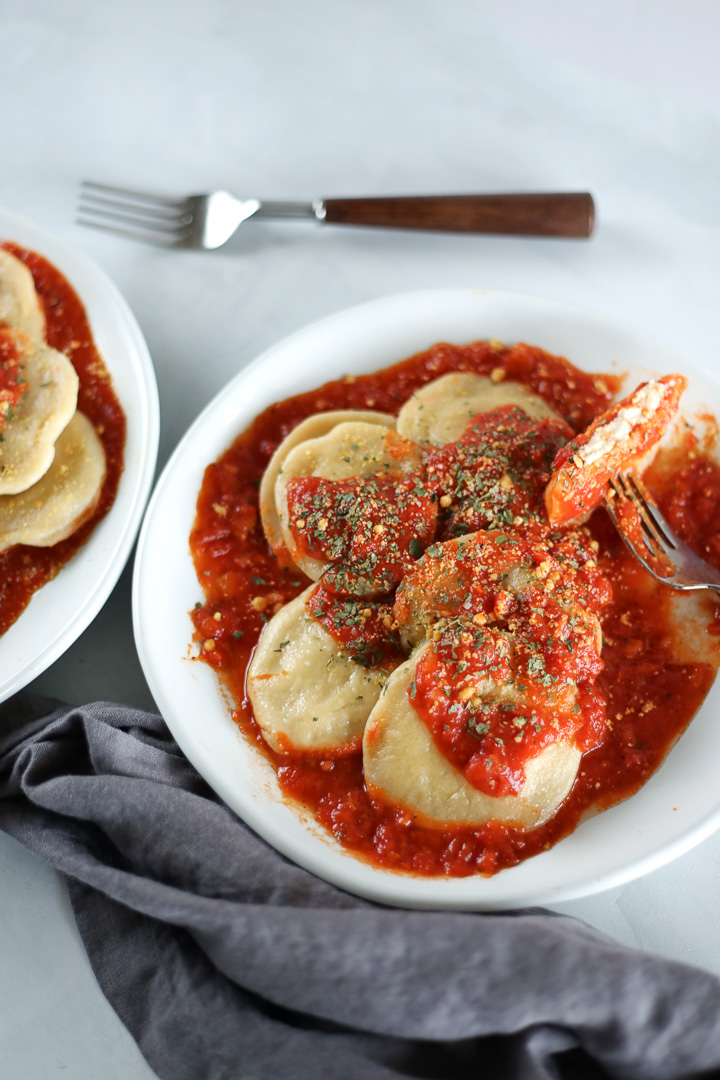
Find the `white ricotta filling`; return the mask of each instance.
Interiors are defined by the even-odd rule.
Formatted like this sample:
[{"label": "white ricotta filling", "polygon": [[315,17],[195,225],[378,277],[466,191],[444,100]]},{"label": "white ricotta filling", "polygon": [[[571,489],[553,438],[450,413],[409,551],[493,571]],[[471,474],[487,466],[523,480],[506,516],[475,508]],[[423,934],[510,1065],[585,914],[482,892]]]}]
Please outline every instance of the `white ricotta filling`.
[{"label": "white ricotta filling", "polygon": [[621,409],[615,418],[608,423],[598,428],[588,442],[576,452],[584,464],[591,465],[610,452],[613,448],[627,440],[635,427],[646,425],[651,419],[663,400],[665,385],[655,381],[651,381],[636,391],[628,405]]}]

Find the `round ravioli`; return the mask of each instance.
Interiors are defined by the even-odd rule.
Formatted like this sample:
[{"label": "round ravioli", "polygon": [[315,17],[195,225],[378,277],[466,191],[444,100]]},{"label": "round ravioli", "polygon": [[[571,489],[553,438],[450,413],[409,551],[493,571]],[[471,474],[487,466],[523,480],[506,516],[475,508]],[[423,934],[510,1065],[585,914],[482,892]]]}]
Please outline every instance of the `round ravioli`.
[{"label": "round ravioli", "polygon": [[4,415],[0,429],[0,495],[20,493],[35,484],[50,467],[55,451],[55,442],[76,411],[79,380],[73,366],[64,354],[42,343],[33,342],[22,333],[3,328],[0,333],[12,337],[18,363],[23,392],[16,404],[3,410]]},{"label": "round ravioli", "polygon": [[46,328],[44,312],[38,297],[31,272],[22,261],[7,251],[0,249],[0,323],[4,323],[21,331],[34,341],[44,341]]},{"label": "round ravioli", "polygon": [[492,820],[525,828],[536,827],[551,818],[569,792],[577,774],[581,752],[569,742],[550,743],[525,765],[525,783],[520,794],[493,798],[474,787],[436,747],[429,729],[414,709],[409,696],[421,650],[393,673],[366,723],[363,741],[363,766],[366,784],[372,796],[382,801],[405,808],[423,819],[423,823],[439,827],[454,825],[480,826]]},{"label": "round ravioli", "polygon": [[281,752],[298,750],[337,754],[357,749],[368,716],[379,696],[387,677],[386,670],[363,666],[347,658],[342,647],[306,610],[306,600],[314,590],[312,586],[276,613],[264,629],[248,670],[247,689],[256,720],[271,748]]},{"label": "round ravioli", "polygon": [[[434,545],[432,549],[424,554],[407,573],[397,590],[393,609],[402,643],[409,651],[429,638],[437,621],[460,616],[470,617],[483,610],[485,597],[490,597],[493,583],[485,580],[479,556],[492,545],[505,558],[500,573],[496,573],[496,578],[502,577],[503,594],[522,594],[534,578],[532,568],[515,555],[514,545],[498,547],[494,533],[478,532],[464,537]],[[480,579],[476,584],[472,579],[477,575]]]},{"label": "round ravioli", "polygon": [[83,414],[77,412],[57,440],[54,459],[48,471],[32,487],[18,494],[0,496],[0,551],[17,544],[45,547],[54,545],[72,534],[92,513],[97,504],[106,470],[104,448],[91,423]]},{"label": "round ravioli", "polygon": [[385,428],[395,428],[395,417],[385,413],[362,410],[337,410],[318,414],[309,417],[299,423],[280,444],[271,458],[264,472],[259,493],[260,514],[265,536],[272,549],[277,553],[284,550],[283,534],[275,500],[275,487],[289,453],[303,441],[319,438],[327,434],[341,423],[358,422],[377,424]]},{"label": "round ravioli", "polygon": [[458,372],[445,375],[422,387],[402,406],[397,419],[397,430],[402,436],[424,445],[442,446],[460,439],[472,417],[506,405],[518,406],[530,417],[536,419],[562,419],[545,401],[522,384],[512,381],[493,382],[490,378],[469,373]]},{"label": "round ravioli", "polygon": [[525,536],[482,531],[436,545],[422,556],[406,574],[396,591],[393,612],[403,646],[409,651],[431,637],[435,626],[452,619],[474,618],[478,625],[493,623],[517,628],[519,612],[526,597],[530,605],[531,621],[540,626],[539,606],[556,608],[555,617],[541,632],[546,635],[550,627],[562,633],[568,620],[577,634],[587,632],[599,657],[602,649],[602,631],[597,612],[610,600],[610,587],[595,559],[591,536],[580,530],[563,534],[536,533],[534,542]]},{"label": "round ravioli", "polygon": [[275,485],[275,501],[284,543],[294,562],[313,580],[318,580],[329,565],[325,559],[315,558],[300,551],[290,525],[288,510],[288,486],[294,478],[318,478],[331,481],[344,481],[355,477],[376,476],[383,480],[390,477],[401,477],[411,473],[421,465],[422,452],[419,446],[399,436],[395,430],[379,424],[356,421],[339,423],[325,436],[305,440],[288,453]]}]

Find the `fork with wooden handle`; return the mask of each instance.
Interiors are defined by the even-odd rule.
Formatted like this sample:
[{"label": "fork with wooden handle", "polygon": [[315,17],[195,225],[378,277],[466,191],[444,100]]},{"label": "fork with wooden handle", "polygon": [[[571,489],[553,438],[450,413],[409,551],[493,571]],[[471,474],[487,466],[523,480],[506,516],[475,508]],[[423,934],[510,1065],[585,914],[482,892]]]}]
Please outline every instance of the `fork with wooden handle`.
[{"label": "fork with wooden handle", "polygon": [[167,247],[213,250],[223,246],[247,220],[254,219],[275,219],[315,221],[323,224],[546,237],[588,238],[594,225],[594,205],[590,193],[498,194],[317,199],[311,202],[284,202],[241,199],[225,191],[175,197],[84,181],[81,190],[77,223],[141,241]]}]

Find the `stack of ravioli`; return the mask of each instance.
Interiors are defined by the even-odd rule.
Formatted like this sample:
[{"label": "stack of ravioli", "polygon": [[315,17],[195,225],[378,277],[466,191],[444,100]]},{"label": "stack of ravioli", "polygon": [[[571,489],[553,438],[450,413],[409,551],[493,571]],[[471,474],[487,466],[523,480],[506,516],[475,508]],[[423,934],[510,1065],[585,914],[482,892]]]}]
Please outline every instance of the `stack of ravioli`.
[{"label": "stack of ravioli", "polygon": [[77,409],[79,382],[74,366],[67,357],[47,344],[45,315],[28,267],[12,254],[0,248],[0,464],[0,552],[17,545],[48,548],[69,537],[92,514],[98,502],[107,466],[103,446],[89,419]]},{"label": "stack of ravioli", "polygon": [[[542,498],[556,451],[574,434],[542,399],[518,383],[467,373],[453,373],[428,383],[405,403],[396,417],[376,412],[327,412],[306,419],[284,440],[269,463],[259,493],[264,532],[274,552],[296,564],[315,584],[279,611],[265,627],[248,671],[248,691],[257,721],[272,749],[332,756],[362,750],[366,785],[374,798],[404,809],[430,826],[479,825],[492,819],[531,829],[552,817],[572,787],[582,755],[580,685],[570,671],[559,707],[578,719],[543,739],[525,763],[524,778],[516,791],[491,793],[471,781],[438,746],[418,711],[417,673],[442,634],[481,630],[487,621],[480,582],[512,612],[531,612],[535,596],[554,606],[557,634],[573,633],[599,671],[602,642],[598,611],[608,594],[595,606],[576,573],[568,577],[562,545],[572,543],[572,561],[597,577],[596,545],[583,527],[551,537]],[[503,650],[512,675],[509,683],[480,668],[463,675],[457,709],[504,705],[521,715],[528,702],[518,655],[529,644],[516,635],[512,619],[497,609],[484,636]],[[363,484],[381,500],[391,477],[397,490],[410,490],[418,475],[411,540],[400,541],[405,525],[390,525],[395,550],[385,547],[385,577],[367,572],[368,561],[352,562],[374,530],[382,547],[385,526],[374,524],[350,497],[365,498]],[[544,550],[526,565],[507,556],[502,591],[480,565],[483,557],[502,558],[503,528],[521,539],[529,528],[539,532]],[[357,658],[341,639],[348,629],[380,619],[398,643],[399,649]],[[503,453],[503,420],[507,415],[526,441],[528,461],[508,468]],[[477,571],[473,597],[465,589],[465,565]],[[344,534],[333,533],[332,512],[345,519]],[[477,453],[483,454],[482,469],[475,471]]]}]

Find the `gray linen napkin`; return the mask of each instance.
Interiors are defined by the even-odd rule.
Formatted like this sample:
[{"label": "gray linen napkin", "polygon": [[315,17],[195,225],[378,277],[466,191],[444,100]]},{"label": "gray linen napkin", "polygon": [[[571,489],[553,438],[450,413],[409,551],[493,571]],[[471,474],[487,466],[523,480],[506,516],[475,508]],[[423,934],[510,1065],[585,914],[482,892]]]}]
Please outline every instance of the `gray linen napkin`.
[{"label": "gray linen napkin", "polygon": [[23,694],[0,706],[0,826],[65,874],[78,926],[99,984],[155,1072],[164,1080],[292,1080],[489,1077],[516,1080],[613,1077],[660,1080],[720,1072],[720,981],[706,972],[621,947],[579,922],[540,911],[491,915],[396,911],[353,898],[290,863],[260,840],[216,798],[179,751],[160,717],[104,702],[73,709]]}]

